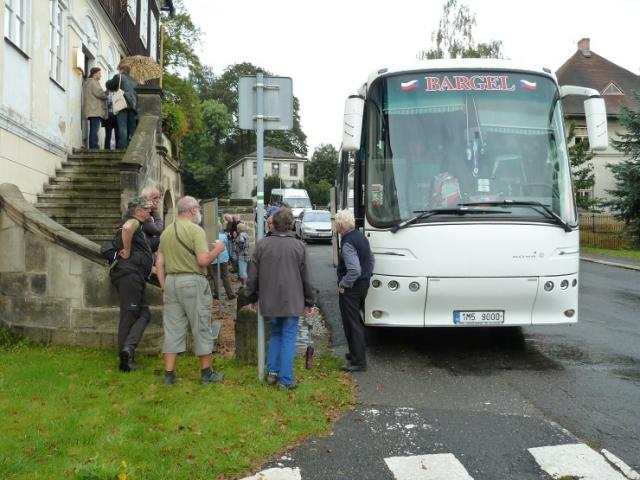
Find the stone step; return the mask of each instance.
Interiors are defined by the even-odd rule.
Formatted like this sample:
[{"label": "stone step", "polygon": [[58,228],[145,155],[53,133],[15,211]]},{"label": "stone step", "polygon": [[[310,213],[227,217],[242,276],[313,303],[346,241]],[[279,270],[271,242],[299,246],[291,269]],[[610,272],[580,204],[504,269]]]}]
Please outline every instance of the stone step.
[{"label": "stone step", "polygon": [[71,214],[63,211],[57,214],[47,214],[57,222],[66,226],[69,225],[82,225],[95,224],[98,220],[104,224],[102,225],[107,225],[118,224],[121,220],[121,214],[114,212],[109,212],[103,211],[102,213],[98,213],[93,210],[89,212],[85,213],[86,212]]},{"label": "stone step", "polygon": [[[109,235],[113,236],[115,231],[118,226],[119,222],[115,222],[112,226],[106,223],[102,224],[88,224],[82,225],[59,223],[66,228],[75,232],[82,235]],[[58,220],[54,218],[56,221]]]},{"label": "stone step", "polygon": [[89,185],[93,184],[108,185],[115,184],[119,189],[120,183],[120,176],[116,174],[112,175],[102,175],[78,174],[66,175],[58,174],[50,180],[50,185]]},{"label": "stone step", "polygon": [[120,176],[120,170],[119,166],[103,167],[75,166],[63,165],[61,169],[56,169],[56,175],[65,176],[74,176],[78,175],[91,176],[101,176],[105,175],[110,176]]},{"label": "stone step", "polygon": [[120,159],[96,159],[74,158],[68,158],[66,162],[62,165],[74,166],[97,167],[119,167],[121,163]]},{"label": "stone step", "polygon": [[100,218],[104,215],[112,215],[120,211],[120,206],[106,206],[103,204],[69,204],[61,205],[54,203],[38,203],[36,206],[41,212],[50,217],[53,218],[57,216],[61,218],[67,218],[78,213],[90,213],[95,218]]},{"label": "stone step", "polygon": [[113,231],[111,234],[107,235],[103,234],[97,235],[86,235],[85,237],[90,240],[100,245],[105,242],[108,241],[113,240],[114,236]]},{"label": "stone step", "polygon": [[94,196],[98,196],[102,197],[104,194],[108,194],[116,192],[118,197],[120,196],[120,187],[119,183],[107,182],[109,183],[71,183],[55,184],[47,186],[45,190],[48,193],[59,193],[63,192],[72,194],[76,193],[80,194],[88,192],[95,192]]},{"label": "stone step", "polygon": [[38,202],[48,203],[57,202],[75,204],[79,202],[85,202],[93,204],[99,204],[105,201],[112,201],[112,203],[120,199],[120,191],[114,192],[109,191],[96,194],[91,191],[63,191],[65,192],[48,193],[38,194]]}]

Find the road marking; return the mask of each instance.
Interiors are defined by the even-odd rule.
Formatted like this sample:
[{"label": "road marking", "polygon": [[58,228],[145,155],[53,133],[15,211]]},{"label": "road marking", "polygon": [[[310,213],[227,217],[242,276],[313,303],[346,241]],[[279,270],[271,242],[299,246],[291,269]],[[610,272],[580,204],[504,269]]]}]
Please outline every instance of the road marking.
[{"label": "road marking", "polygon": [[246,477],[241,480],[301,480],[300,468],[287,468],[271,468],[260,472],[250,477]]},{"label": "road marking", "polygon": [[449,453],[443,454],[435,454],[385,458],[385,462],[393,474],[396,480],[473,480],[464,467],[456,458],[453,454]]},{"label": "road marking", "polygon": [[627,465],[627,464],[606,449],[602,449],[601,452],[607,459],[611,463],[615,465],[628,479],[633,480],[640,480],[640,474]]},{"label": "road marking", "polygon": [[534,448],[528,449],[542,469],[556,479],[566,476],[577,477],[583,480],[629,480],[610,465],[602,455],[584,444],[568,444]]}]

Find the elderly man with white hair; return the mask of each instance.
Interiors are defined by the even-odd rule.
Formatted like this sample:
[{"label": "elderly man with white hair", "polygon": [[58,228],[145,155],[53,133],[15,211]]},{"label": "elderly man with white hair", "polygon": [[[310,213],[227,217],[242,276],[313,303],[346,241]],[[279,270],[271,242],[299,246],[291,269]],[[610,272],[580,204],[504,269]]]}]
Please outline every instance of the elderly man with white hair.
[{"label": "elderly man with white hair", "polygon": [[218,383],[224,377],[211,369],[211,354],[213,350],[214,340],[211,324],[211,308],[212,298],[210,286],[206,276],[208,266],[215,260],[224,249],[224,244],[218,240],[213,244],[213,248],[209,250],[204,230],[199,225],[202,218],[198,202],[194,197],[186,196],[177,201],[177,220],[162,233],[156,262],[157,276],[164,293],[163,325],[164,329],[164,341],[163,348],[165,368],[164,385],[173,385],[177,380],[175,368],[177,354],[186,351],[186,341],[187,329],[190,328],[193,338],[193,350],[199,358],[201,371],[200,382],[204,384]]},{"label": "elderly man with white hair", "polygon": [[339,296],[339,306],[341,313],[343,326],[350,351],[346,355],[347,363],[340,368],[348,372],[365,371],[367,367],[365,333],[360,312],[367,294],[375,260],[367,239],[360,231],[355,228],[355,221],[352,213],[348,210],[341,210],[336,213],[335,220],[336,233],[341,236],[341,250],[337,269]]}]

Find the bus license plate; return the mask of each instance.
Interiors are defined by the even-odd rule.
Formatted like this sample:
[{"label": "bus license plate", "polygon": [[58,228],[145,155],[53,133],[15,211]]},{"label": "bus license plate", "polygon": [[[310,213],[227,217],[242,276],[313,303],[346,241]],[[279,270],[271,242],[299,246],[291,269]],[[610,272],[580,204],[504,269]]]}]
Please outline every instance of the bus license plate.
[{"label": "bus license plate", "polygon": [[504,321],[504,311],[460,311],[457,310],[453,312],[454,324],[502,324]]}]

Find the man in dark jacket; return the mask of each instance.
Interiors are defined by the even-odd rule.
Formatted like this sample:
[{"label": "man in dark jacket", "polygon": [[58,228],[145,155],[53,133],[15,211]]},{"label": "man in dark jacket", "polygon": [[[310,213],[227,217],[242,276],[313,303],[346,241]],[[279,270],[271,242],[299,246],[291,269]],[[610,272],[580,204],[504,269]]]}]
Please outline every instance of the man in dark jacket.
[{"label": "man in dark jacket", "polygon": [[107,82],[106,86],[108,90],[115,92],[119,89],[124,90],[124,97],[128,107],[116,113],[117,125],[117,130],[116,149],[126,149],[135,131],[137,124],[137,94],[135,90],[137,82],[129,76],[130,72],[130,68],[125,65],[119,66],[119,73],[113,76],[113,78]]},{"label": "man in dark jacket", "polygon": [[344,329],[349,348],[347,355],[348,363],[340,367],[344,371],[351,372],[367,370],[366,347],[364,325],[361,318],[360,312],[367,294],[375,260],[367,239],[359,230],[355,229],[355,221],[352,213],[348,209],[336,212],[335,221],[336,232],[341,236],[341,250],[337,269],[339,296],[339,305]]},{"label": "man in dark jacket", "polygon": [[305,314],[310,314],[315,303],[315,291],[312,285],[307,254],[305,244],[296,239],[291,229],[294,219],[290,209],[281,208],[273,216],[274,230],[271,235],[260,240],[257,244],[251,262],[246,294],[250,301],[254,303],[259,302],[261,314],[271,321],[271,334],[269,342],[267,365],[268,371],[267,383],[273,385],[279,380],[281,389],[289,390],[297,387],[293,374],[298,323],[299,317]]},{"label": "man in dark jacket", "polygon": [[152,204],[142,197],[136,197],[128,205],[128,210],[116,240],[116,244],[119,249],[117,260],[110,272],[111,282],[117,289],[120,299],[120,320],[118,330],[118,345],[120,361],[119,368],[124,373],[141,366],[134,361],[135,350],[139,343],[146,327],[150,320],[150,311],[145,301],[146,280],[151,271],[153,262],[151,249],[142,228],[143,224],[149,216]]}]

